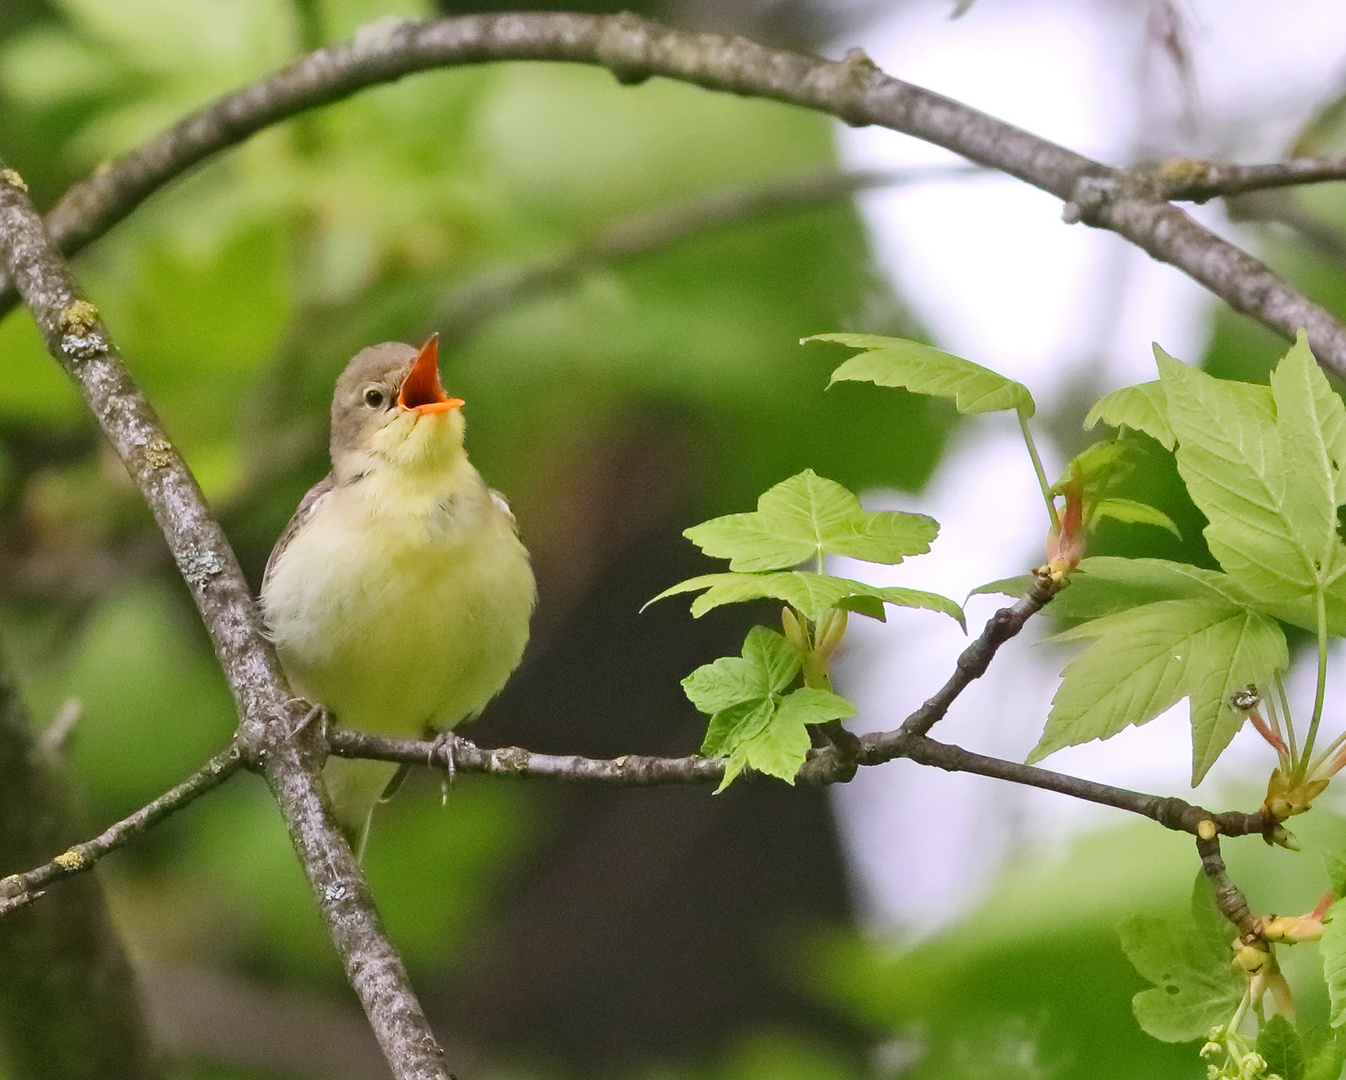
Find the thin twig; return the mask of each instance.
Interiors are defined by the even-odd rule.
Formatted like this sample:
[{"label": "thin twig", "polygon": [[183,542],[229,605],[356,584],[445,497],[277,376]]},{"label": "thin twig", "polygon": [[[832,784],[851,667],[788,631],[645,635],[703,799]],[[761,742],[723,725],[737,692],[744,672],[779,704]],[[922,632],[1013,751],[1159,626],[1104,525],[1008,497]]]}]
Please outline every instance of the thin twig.
[{"label": "thin twig", "polygon": [[1012,606],[997,610],[985,626],[980,636],[960,654],[953,674],[942,688],[904,721],[899,732],[900,736],[923,735],[946,714],[951,704],[970,683],[984,674],[991,660],[1002,644],[1019,633],[1028,620],[1050,601],[1062,587],[1062,582],[1054,579],[1048,574],[1037,574],[1031,591]]},{"label": "thin twig", "polygon": [[[1318,359],[1328,369],[1346,376],[1346,326],[1250,255],[1214,235],[1164,199],[1152,176],[1110,167],[937,94],[885,75],[858,49],[838,63],[770,48],[743,39],[676,31],[630,14],[529,13],[454,17],[420,23],[376,24],[351,42],[317,50],[284,69],[201,110],[71,189],[50,213],[50,227],[64,251],[74,252],[112,227],[154,191],[208,157],[281,120],[371,86],[434,67],[505,60],[559,60],[606,66],[621,82],[638,82],[655,75],[684,80],[710,89],[770,98],[824,111],[854,125],[878,124],[944,147],[976,163],[1007,173],[1064,200],[1066,219],[1116,231],[1159,260],[1173,264],[1230,304],[1288,337],[1303,326]],[[13,302],[0,292],[0,316]]]},{"label": "thin twig", "polygon": [[120,359],[94,306],[79,297],[73,279],[29,200],[23,178],[0,162],[0,240],[6,268],[43,335],[48,350],[77,381],[88,405],[151,508],[205,622],[240,713],[237,744],[247,762],[263,772],[275,796],[332,939],[397,1080],[447,1080],[441,1054],[399,957],[388,941],[357,864],[334,821],[318,774],[326,751],[312,725],[302,723],[308,706],[290,695],[262,629],[260,616],[230,546],[206,507],[193,475],[167,438],[152,409]]},{"label": "thin twig", "polygon": [[1212,884],[1216,906],[1237,929],[1246,940],[1251,941],[1261,937],[1261,922],[1252,912],[1246,898],[1228,876],[1220,848],[1218,835],[1207,838],[1197,837],[1197,848],[1201,857],[1202,869]]},{"label": "thin twig", "polygon": [[824,204],[871,188],[900,186],[986,174],[984,170],[968,166],[935,166],[900,170],[814,171],[769,184],[716,192],[614,221],[555,255],[538,260],[492,268],[475,280],[456,286],[436,312],[432,324],[442,334],[442,347],[464,340],[503,309],[569,285],[593,271],[657,251],[716,228],[747,222],[759,217]]},{"label": "thin twig", "polygon": [[1280,188],[1328,182],[1346,181],[1346,157],[1305,157],[1275,163],[1243,165],[1180,158],[1162,163],[1154,173],[1162,194],[1167,199],[1202,202],[1215,198]]},{"label": "thin twig", "polygon": [[0,878],[0,915],[30,903],[47,886],[65,877],[91,870],[102,857],[140,835],[159,822],[225,781],[244,765],[243,756],[238,746],[232,745],[214,757],[184,781],[91,840],[74,845],[48,863],[29,871]]}]

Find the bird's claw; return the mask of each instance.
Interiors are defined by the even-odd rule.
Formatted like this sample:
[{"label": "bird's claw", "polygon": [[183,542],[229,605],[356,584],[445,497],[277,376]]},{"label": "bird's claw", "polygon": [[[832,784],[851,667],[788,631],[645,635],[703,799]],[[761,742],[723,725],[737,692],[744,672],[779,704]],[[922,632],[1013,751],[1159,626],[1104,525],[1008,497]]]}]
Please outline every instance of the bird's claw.
[{"label": "bird's claw", "polygon": [[308,702],[301,698],[295,698],[286,703],[290,705],[299,704],[308,704],[309,708],[304,716],[290,732],[289,737],[293,739],[301,735],[316,721],[320,722],[320,732],[323,738],[326,739],[330,723],[330,715],[325,706]]}]

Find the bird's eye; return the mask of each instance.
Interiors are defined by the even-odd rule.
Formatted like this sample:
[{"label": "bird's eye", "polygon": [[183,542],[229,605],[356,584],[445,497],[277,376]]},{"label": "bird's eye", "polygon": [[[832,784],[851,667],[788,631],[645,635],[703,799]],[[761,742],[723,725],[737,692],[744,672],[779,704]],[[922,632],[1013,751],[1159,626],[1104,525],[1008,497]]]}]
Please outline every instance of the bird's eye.
[{"label": "bird's eye", "polygon": [[383,392],[375,388],[369,388],[364,395],[364,402],[367,407],[374,409],[381,407],[385,401],[385,396]]}]

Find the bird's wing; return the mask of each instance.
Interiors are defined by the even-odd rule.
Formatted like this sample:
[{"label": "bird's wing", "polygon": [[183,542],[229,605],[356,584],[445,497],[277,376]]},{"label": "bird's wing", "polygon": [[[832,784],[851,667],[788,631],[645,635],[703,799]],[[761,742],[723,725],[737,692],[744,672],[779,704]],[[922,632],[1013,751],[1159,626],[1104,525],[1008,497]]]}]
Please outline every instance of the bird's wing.
[{"label": "bird's wing", "polygon": [[518,524],[506,498],[500,491],[492,488],[488,488],[489,494],[492,501],[496,508],[503,512],[510,522],[517,536],[518,533]]},{"label": "bird's wing", "polygon": [[271,551],[264,573],[261,590],[265,592],[273,571],[281,556],[296,533],[311,516],[321,500],[332,491],[334,484],[332,475],[330,474],[309,489],[301,500],[296,510]]}]

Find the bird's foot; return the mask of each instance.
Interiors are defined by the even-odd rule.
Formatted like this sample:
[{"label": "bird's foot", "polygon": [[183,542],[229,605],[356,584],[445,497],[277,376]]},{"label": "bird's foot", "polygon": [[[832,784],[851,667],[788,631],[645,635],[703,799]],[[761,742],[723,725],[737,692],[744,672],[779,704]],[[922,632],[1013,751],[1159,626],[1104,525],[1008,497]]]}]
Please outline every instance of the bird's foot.
[{"label": "bird's foot", "polygon": [[320,723],[320,733],[325,741],[331,721],[331,716],[325,706],[308,702],[306,699],[298,698],[289,699],[288,705],[303,704],[309,705],[308,710],[304,716],[289,733],[290,740],[296,738],[305,732],[310,726],[316,722]]},{"label": "bird's foot", "polygon": [[467,748],[470,744],[451,730],[437,733],[432,741],[427,757],[427,763],[431,768],[442,762],[445,772],[445,776],[442,783],[442,799],[447,800],[448,789],[456,778],[456,757],[460,748]]}]

